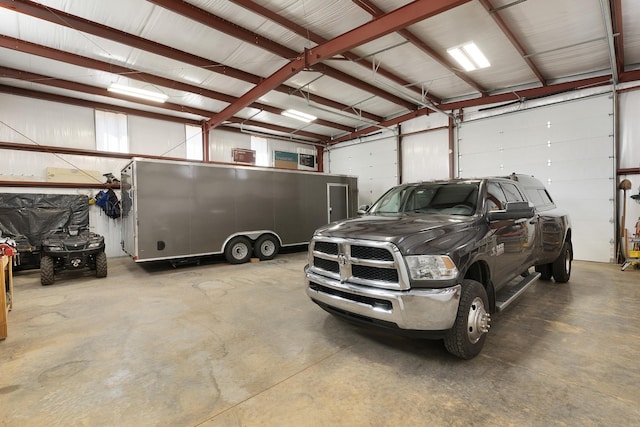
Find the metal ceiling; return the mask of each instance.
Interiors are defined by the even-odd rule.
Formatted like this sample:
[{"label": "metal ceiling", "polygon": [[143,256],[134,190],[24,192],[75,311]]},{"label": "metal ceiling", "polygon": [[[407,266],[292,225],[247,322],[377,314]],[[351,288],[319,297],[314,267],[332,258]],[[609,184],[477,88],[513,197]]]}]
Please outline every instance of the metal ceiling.
[{"label": "metal ceiling", "polygon": [[[506,102],[592,86],[640,80],[640,2],[633,0],[335,0],[114,0],[107,1],[51,0],[36,2],[25,0],[0,0],[0,92],[203,124],[205,128],[225,127],[265,133],[302,141],[336,143],[425,114],[456,111],[469,106]],[[458,68],[448,56],[446,49],[473,40],[491,61],[489,68],[466,72]],[[106,91],[111,82],[168,94],[165,104],[138,100]],[[280,115],[289,108],[319,117],[309,125]]]}]

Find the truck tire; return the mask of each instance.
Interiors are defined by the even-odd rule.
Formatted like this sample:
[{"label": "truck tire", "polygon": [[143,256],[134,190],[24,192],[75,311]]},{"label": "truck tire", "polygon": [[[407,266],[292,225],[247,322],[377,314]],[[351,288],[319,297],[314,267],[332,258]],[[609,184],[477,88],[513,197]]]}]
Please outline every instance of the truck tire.
[{"label": "truck tire", "polygon": [[547,281],[551,280],[553,272],[552,269],[552,264],[542,264],[544,265],[539,265],[535,266],[535,271],[541,274],[540,279],[546,281]]},{"label": "truck tire", "polygon": [[445,346],[448,352],[463,359],[470,359],[479,354],[484,344],[490,325],[490,314],[488,313],[489,305],[486,291],[482,284],[473,280],[465,279],[462,283],[461,295],[456,319],[453,328],[447,332],[444,340]]},{"label": "truck tire", "polygon": [[254,246],[254,256],[262,260],[270,260],[274,258],[278,253],[280,249],[280,244],[278,239],[274,235],[268,234],[264,234],[257,239]]},{"label": "truck tire", "polygon": [[553,262],[552,267],[553,277],[556,282],[561,283],[565,283],[569,281],[571,272],[572,252],[572,248],[570,242],[565,242],[562,247],[561,252],[557,259]]},{"label": "truck tire", "polygon": [[231,264],[239,264],[248,262],[250,259],[252,254],[252,250],[251,241],[247,237],[241,236],[237,236],[229,241],[226,246],[224,254],[227,261]]},{"label": "truck tire", "polygon": [[54,262],[52,256],[42,256],[40,261],[41,283],[42,286],[46,286],[54,284],[55,280],[54,271]]},{"label": "truck tire", "polygon": [[107,277],[108,270],[107,267],[107,257],[105,252],[98,252],[100,253],[96,254],[95,260],[96,266],[96,277],[98,278],[102,278]]}]

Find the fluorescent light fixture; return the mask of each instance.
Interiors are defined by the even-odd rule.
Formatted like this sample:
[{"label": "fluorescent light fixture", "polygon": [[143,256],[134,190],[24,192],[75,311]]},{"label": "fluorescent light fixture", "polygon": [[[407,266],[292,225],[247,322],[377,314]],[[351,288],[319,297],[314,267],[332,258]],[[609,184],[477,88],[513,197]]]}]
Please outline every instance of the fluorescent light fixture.
[{"label": "fluorescent light fixture", "polygon": [[128,96],[135,97],[161,103],[164,103],[168,98],[168,96],[162,93],[141,89],[130,87],[114,83],[109,86],[108,91]]},{"label": "fluorescent light fixture", "polygon": [[304,122],[309,123],[317,119],[315,116],[291,109],[287,110],[283,111],[282,110],[281,115],[291,118],[299,120]]},{"label": "fluorescent light fixture", "polygon": [[467,71],[471,71],[477,69],[490,67],[490,63],[474,42],[470,42],[459,46],[448,49],[447,52]]}]

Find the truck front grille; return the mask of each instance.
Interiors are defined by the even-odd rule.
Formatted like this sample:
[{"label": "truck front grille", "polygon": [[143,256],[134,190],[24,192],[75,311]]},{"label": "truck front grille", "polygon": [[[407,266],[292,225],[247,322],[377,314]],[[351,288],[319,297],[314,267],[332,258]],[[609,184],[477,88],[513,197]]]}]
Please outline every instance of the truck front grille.
[{"label": "truck front grille", "polygon": [[386,282],[398,282],[398,275],[395,269],[380,268],[357,265],[353,265],[352,270],[354,277],[358,277],[367,280],[378,280]]},{"label": "truck front grille", "polygon": [[338,274],[339,272],[339,265],[337,261],[333,261],[320,258],[314,257],[314,265],[324,270]]},{"label": "truck front grille", "polygon": [[335,238],[315,238],[309,246],[310,256],[310,267],[313,272],[333,279],[355,284],[388,289],[409,289],[406,268],[400,252],[395,245],[389,242],[383,242]]}]

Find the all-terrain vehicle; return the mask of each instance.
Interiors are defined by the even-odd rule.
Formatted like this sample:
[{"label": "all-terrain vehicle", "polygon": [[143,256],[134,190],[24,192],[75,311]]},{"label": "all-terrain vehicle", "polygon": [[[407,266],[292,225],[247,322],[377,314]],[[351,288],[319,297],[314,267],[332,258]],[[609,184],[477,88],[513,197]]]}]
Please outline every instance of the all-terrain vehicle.
[{"label": "all-terrain vehicle", "polygon": [[88,268],[96,271],[96,277],[101,278],[107,276],[107,258],[105,252],[104,236],[91,232],[86,227],[71,226],[50,231],[43,237],[40,264],[42,286],[54,284],[55,278],[55,273],[65,269],[79,269]]}]

